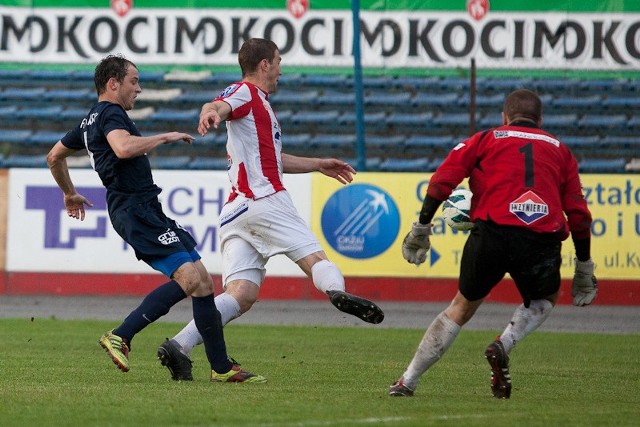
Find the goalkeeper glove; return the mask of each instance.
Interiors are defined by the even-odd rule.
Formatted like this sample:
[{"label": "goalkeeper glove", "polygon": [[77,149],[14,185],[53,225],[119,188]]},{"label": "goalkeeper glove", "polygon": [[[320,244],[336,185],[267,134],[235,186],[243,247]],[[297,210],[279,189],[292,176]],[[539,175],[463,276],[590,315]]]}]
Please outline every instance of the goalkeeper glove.
[{"label": "goalkeeper glove", "polygon": [[430,247],[430,242],[429,237],[431,233],[432,224],[421,224],[418,222],[414,222],[411,230],[404,239],[402,245],[402,253],[405,260],[418,266],[426,261],[426,254]]},{"label": "goalkeeper glove", "polygon": [[575,259],[575,271],[572,284],[573,305],[578,306],[583,306],[591,304],[597,295],[597,280],[594,274],[594,264],[592,260],[582,261]]}]

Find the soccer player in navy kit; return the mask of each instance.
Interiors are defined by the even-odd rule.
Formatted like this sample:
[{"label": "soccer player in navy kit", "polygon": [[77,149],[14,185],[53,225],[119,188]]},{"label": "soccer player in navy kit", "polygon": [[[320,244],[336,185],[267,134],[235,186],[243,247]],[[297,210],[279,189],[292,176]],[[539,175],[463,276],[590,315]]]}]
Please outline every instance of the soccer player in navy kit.
[{"label": "soccer player in navy kit", "polygon": [[158,196],[161,190],[153,181],[150,164],[146,153],[163,144],[178,142],[191,143],[194,138],[189,134],[173,132],[143,137],[125,111],[133,108],[137,96],[141,91],[137,66],[120,55],[109,55],[96,66],[94,78],[99,100],[79,125],[57,142],[48,154],[48,164],[54,178],[64,194],[64,201],[68,216],[83,221],[85,216],[84,205],[91,207],[92,203],[76,191],[69,174],[66,158],[79,150],[87,149],[93,166],[106,189],[108,211],[114,229],[134,249],[136,257],[172,279],[148,294],[137,308],[128,315],[121,325],[101,336],[99,343],[121,371],[128,372],[130,367],[128,355],[133,337],[148,325],[170,311],[170,307],[191,295],[195,323],[204,340],[206,354],[211,366],[211,382],[266,382],[265,378],[242,370],[228,358],[221,321],[214,302],[212,278],[200,260],[193,237],[183,228],[164,214]]},{"label": "soccer player in navy kit", "polygon": [[404,239],[402,250],[404,260],[419,265],[424,262],[430,245],[431,221],[439,206],[467,176],[472,196],[470,215],[474,224],[463,250],[457,293],[450,305],[434,319],[426,331],[411,362],[400,379],[389,388],[390,396],[412,396],[422,374],[440,359],[453,342],[462,326],[469,321],[490,291],[508,272],[511,276],[523,300],[502,334],[485,349],[485,356],[491,367],[491,389],[494,397],[508,399],[511,393],[511,382],[508,355],[514,346],[543,323],[556,303],[560,286],[561,242],[571,235],[576,252],[575,269],[572,286],[573,304],[577,306],[589,305],[596,298],[597,286],[590,250],[592,218],[582,193],[577,163],[570,150],[555,137],[540,129],[542,122],[542,106],[540,98],[532,91],[519,89],[506,96],[503,108],[503,126],[477,133],[454,148],[431,178],[418,220]]}]

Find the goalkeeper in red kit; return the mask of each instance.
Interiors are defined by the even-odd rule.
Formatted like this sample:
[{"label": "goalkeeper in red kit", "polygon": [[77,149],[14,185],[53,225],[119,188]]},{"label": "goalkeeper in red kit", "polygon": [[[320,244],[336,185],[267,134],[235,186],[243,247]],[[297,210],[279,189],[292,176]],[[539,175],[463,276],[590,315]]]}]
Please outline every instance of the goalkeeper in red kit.
[{"label": "goalkeeper in red kit", "polygon": [[462,326],[470,320],[487,295],[508,272],[511,276],[523,300],[500,336],[485,349],[485,356],[491,368],[491,391],[496,398],[509,399],[511,392],[511,380],[509,370],[509,354],[516,344],[541,325],[549,315],[557,300],[561,282],[560,274],[562,241],[571,235],[575,248],[575,272],[572,284],[573,305],[580,306],[591,305],[598,291],[590,250],[592,218],[582,192],[576,160],[568,148],[552,135],[542,130],[542,103],[537,94],[524,88],[512,92],[505,98],[502,115],[503,126],[477,133],[454,148],[431,178],[419,217],[403,241],[402,254],[408,262],[419,265],[425,261],[430,245],[431,221],[440,205],[467,176],[472,196],[470,215],[474,223],[463,250],[457,293],[450,305],[435,318],[427,329],[412,360],[400,379],[389,388],[390,396],[412,396],[422,374],[440,359],[456,338]]}]

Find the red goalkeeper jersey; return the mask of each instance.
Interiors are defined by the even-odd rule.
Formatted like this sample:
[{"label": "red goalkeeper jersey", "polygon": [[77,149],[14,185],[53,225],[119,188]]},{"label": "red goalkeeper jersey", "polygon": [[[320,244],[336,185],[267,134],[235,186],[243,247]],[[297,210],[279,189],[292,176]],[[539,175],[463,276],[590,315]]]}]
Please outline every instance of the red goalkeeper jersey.
[{"label": "red goalkeeper jersey", "polygon": [[514,125],[507,125],[481,132],[458,144],[450,153],[431,178],[428,189],[428,195],[438,200],[445,200],[453,190],[465,177],[469,177],[469,186],[473,194],[470,214],[472,219],[491,220],[497,224],[524,227],[538,233],[559,233],[564,241],[571,231],[574,239],[590,237],[591,216],[583,195],[578,173],[578,165],[570,150],[554,136],[534,126],[528,126],[525,122]]}]

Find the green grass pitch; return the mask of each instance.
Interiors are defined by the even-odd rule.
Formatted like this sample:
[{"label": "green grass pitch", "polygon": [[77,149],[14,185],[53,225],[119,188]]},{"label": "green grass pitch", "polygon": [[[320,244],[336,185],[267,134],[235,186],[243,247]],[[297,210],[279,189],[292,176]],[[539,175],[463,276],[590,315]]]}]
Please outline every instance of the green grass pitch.
[{"label": "green grass pitch", "polygon": [[0,426],[264,426],[268,427],[365,426],[640,426],[640,335],[581,334],[534,332],[511,353],[512,395],[510,400],[493,399],[489,386],[489,368],[483,356],[484,349],[499,331],[463,331],[443,359],[423,376],[414,398],[391,398],[386,388],[399,377],[410,360],[424,331],[407,329],[227,325],[225,332],[229,354],[241,362],[244,368],[267,376],[267,384],[220,384],[208,382],[208,367],[202,346],[194,350],[194,382],[174,382],[156,360],[155,351],[164,338],[174,335],[183,325],[172,323],[154,323],[134,339],[131,354],[131,371],[123,375],[96,342],[102,333],[116,326],[116,322],[39,319],[1,319],[0,324]]}]

